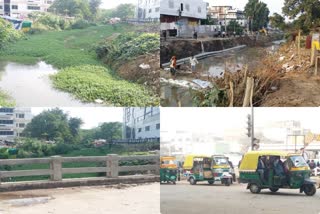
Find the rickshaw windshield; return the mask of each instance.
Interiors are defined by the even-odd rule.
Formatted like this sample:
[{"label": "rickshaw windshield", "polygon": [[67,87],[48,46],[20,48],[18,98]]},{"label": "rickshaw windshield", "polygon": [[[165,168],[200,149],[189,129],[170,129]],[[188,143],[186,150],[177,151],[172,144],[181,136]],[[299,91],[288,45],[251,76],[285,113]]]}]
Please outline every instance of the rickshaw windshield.
[{"label": "rickshaw windshield", "polygon": [[216,165],[228,165],[228,161],[227,161],[226,157],[215,157],[214,160]]},{"label": "rickshaw windshield", "polygon": [[308,166],[308,165],[305,160],[302,156],[291,156],[290,158],[293,163],[294,167],[303,167]]},{"label": "rickshaw windshield", "polygon": [[171,164],[175,164],[173,160],[166,160],[161,163],[167,165]]}]

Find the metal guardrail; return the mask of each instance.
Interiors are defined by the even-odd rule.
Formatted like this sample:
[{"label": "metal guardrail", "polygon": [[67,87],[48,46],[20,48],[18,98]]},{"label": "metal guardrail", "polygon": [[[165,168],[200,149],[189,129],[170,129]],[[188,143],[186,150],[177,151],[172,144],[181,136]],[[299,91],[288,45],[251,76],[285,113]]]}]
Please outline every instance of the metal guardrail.
[{"label": "metal guardrail", "polygon": [[[15,177],[27,176],[50,175],[50,181],[62,181],[63,174],[91,173],[105,172],[107,178],[116,178],[119,176],[119,172],[146,171],[149,171],[149,174],[158,174],[160,158],[158,154],[157,155],[137,156],[120,156],[113,154],[105,156],[65,157],[57,156],[53,156],[49,158],[40,158],[18,159],[10,159],[0,160],[0,166],[28,165],[31,164],[50,164],[50,168],[48,169],[23,170],[5,171],[0,171],[0,182],[2,178]],[[69,163],[71,162],[75,163],[88,162],[106,162],[106,167],[90,167],[68,168],[63,168],[61,163]],[[154,161],[155,164],[149,165],[121,166],[118,164],[124,161],[134,161],[137,160],[149,160]]]}]

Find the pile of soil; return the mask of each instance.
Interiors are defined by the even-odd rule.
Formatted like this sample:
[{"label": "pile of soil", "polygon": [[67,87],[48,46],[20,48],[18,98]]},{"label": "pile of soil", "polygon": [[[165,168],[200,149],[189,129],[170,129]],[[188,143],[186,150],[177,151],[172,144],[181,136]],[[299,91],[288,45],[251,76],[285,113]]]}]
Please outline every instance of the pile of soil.
[{"label": "pile of soil", "polygon": [[149,88],[151,88],[159,97],[160,95],[160,67],[159,63],[160,59],[160,53],[161,52],[157,51],[155,52],[140,56],[137,58],[124,64],[120,65],[117,69],[117,71],[118,75],[127,80],[141,84],[145,85]]}]

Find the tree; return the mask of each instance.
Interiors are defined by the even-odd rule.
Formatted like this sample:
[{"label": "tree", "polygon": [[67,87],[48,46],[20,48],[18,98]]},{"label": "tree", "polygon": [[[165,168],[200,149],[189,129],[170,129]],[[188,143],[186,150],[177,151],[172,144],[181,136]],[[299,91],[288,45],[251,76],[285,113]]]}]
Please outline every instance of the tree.
[{"label": "tree", "polygon": [[285,0],[284,3],[284,7],[282,8],[283,14],[287,16],[291,19],[296,19],[297,23],[298,23],[300,28],[309,28],[315,27],[320,24],[320,1],[318,0]]},{"label": "tree", "polygon": [[99,10],[99,8],[102,2],[101,0],[90,0],[89,5],[92,16],[93,19],[97,18]]},{"label": "tree", "polygon": [[120,4],[113,12],[113,14],[112,12],[113,17],[117,17],[123,19],[133,18],[134,16],[135,10],[135,6],[132,4]]},{"label": "tree", "polygon": [[242,34],[243,30],[243,29],[237,21],[233,20],[231,21],[230,21],[227,27],[227,31],[230,32],[234,32],[238,35]]},{"label": "tree", "polygon": [[267,25],[269,21],[269,15],[270,11],[265,3],[262,2],[258,0],[249,0],[245,7],[245,8],[244,12],[246,17],[249,18],[249,24],[250,30],[255,31],[262,29],[263,27],[267,27]]},{"label": "tree", "polygon": [[76,143],[78,139],[78,131],[82,122],[79,118],[72,118],[69,120],[67,114],[63,113],[63,111],[57,108],[50,110],[44,111],[38,115],[34,117],[30,123],[26,127],[23,134],[27,137],[52,141],[70,143]]},{"label": "tree", "polygon": [[278,28],[282,30],[285,28],[285,18],[279,14],[278,13],[274,13],[273,16],[271,16],[269,17],[270,21],[272,27]]},{"label": "tree", "polygon": [[90,6],[88,0],[55,0],[53,4],[51,5],[49,9],[52,11],[55,11],[60,14],[65,15],[72,16],[80,18],[89,19],[91,18],[92,14],[90,10]]},{"label": "tree", "polygon": [[116,122],[111,122],[109,123],[104,123],[102,124],[98,127],[93,129],[87,130],[81,130],[81,138],[82,143],[91,143],[93,140],[98,139],[103,139],[107,140],[116,139],[121,139],[122,137],[122,123]]}]

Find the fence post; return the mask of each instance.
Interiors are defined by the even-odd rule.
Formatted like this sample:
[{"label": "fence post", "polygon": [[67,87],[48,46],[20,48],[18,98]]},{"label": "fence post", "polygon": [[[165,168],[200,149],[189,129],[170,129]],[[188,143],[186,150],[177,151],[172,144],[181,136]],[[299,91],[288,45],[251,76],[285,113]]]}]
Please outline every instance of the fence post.
[{"label": "fence post", "polygon": [[62,179],[62,157],[60,156],[51,156],[50,168],[51,168],[53,174],[50,176],[52,181],[61,181]]},{"label": "fence post", "polygon": [[107,155],[107,159],[106,163],[107,173],[106,172],[107,177],[116,178],[118,177],[119,173],[119,159],[120,159],[118,155],[114,154],[109,154],[111,155]]}]

